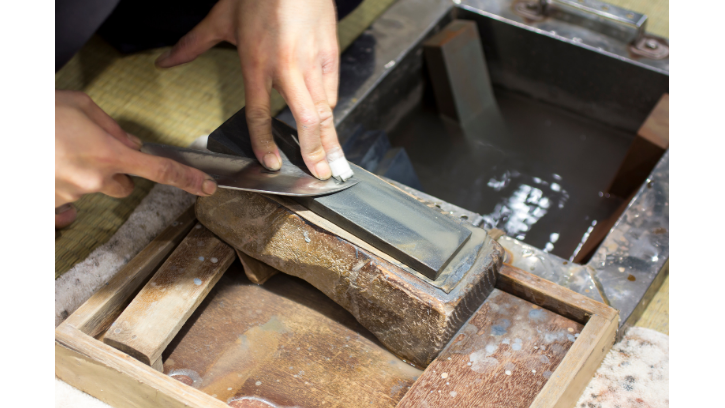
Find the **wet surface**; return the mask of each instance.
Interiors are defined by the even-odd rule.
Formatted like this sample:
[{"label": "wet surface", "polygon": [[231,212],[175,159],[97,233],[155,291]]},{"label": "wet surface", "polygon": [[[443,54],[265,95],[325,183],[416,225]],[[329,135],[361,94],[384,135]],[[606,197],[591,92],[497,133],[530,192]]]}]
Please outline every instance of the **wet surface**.
[{"label": "wet surface", "polygon": [[[512,295],[495,289],[437,359],[423,372],[390,353],[347,312],[305,281],[283,274],[275,275],[262,286],[249,283],[239,263],[234,263],[185,325],[164,353],[164,373],[185,384],[198,389],[232,406],[309,407],[394,407],[412,388],[432,395],[420,396],[437,406],[529,406],[520,402],[533,400],[557,367],[582,330],[582,325]],[[414,383],[420,378],[424,384]],[[474,403],[465,405],[473,397]]]},{"label": "wet surface", "polygon": [[233,406],[308,407],[394,407],[422,372],[389,352],[349,313],[306,282],[284,274],[277,274],[261,286],[253,284],[247,279],[239,263],[234,263],[196,311],[164,353],[164,373]]},{"label": "wet surface", "polygon": [[633,135],[506,90],[494,88],[499,109],[486,112],[462,127],[441,117],[431,108],[418,105],[390,134],[392,146],[403,146],[409,155],[426,193],[485,216],[483,227],[502,229],[510,236],[566,259],[573,255],[595,223],[611,214],[622,201],[618,198],[608,197],[603,193],[614,175],[631,142]]}]

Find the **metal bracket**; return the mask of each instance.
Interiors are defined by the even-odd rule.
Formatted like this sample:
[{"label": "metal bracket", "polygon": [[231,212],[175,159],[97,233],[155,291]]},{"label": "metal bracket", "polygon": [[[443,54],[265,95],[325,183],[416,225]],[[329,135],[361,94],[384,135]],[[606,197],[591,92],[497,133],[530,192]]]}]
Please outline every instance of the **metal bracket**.
[{"label": "metal bracket", "polygon": [[545,20],[547,18],[553,18],[585,27],[630,44],[630,49],[633,54],[650,59],[663,59],[669,56],[669,47],[665,40],[654,38],[645,34],[647,19],[646,15],[629,10],[597,0],[526,0],[515,3],[514,8],[515,12],[525,18],[536,22]]}]

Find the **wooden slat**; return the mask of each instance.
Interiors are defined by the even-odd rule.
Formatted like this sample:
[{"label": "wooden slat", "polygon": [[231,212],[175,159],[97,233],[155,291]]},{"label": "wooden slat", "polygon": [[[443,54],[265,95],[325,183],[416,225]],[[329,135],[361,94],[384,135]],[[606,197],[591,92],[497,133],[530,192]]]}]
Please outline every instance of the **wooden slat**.
[{"label": "wooden slat", "polygon": [[177,246],[193,226],[195,220],[194,207],[192,206],[181,215],[168,227],[153,240],[138,254],[123,267],[105,286],[101,288],[63,322],[62,325],[71,326],[93,337],[97,336],[107,329],[121,312],[123,308],[139,288]]},{"label": "wooden slat", "polygon": [[616,211],[603,220],[599,220],[579,252],[575,255],[574,263],[586,263],[593,255],[630,203],[669,146],[669,94],[664,94],[639,130],[607,191],[612,194],[625,198]]},{"label": "wooden slat", "polygon": [[197,224],[113,324],[105,335],[104,342],[135,357],[144,363],[160,365],[157,361],[166,347],[235,258],[234,250],[201,225]]},{"label": "wooden slat", "polygon": [[655,107],[638,131],[638,135],[655,145],[665,150],[669,148],[669,94],[663,94]]},{"label": "wooden slat", "polygon": [[615,341],[619,320],[619,313],[612,308],[529,273],[506,264],[501,268],[497,281],[497,287],[578,322],[586,324],[582,332],[559,366],[550,380],[540,392],[530,407],[544,408],[559,407],[573,407]]},{"label": "wooden slat", "polygon": [[150,367],[127,355],[67,325],[61,325],[55,331],[55,373],[58,378],[114,407],[153,408],[161,407],[176,408],[190,407],[195,408],[229,408],[226,404],[176,380],[161,374]]},{"label": "wooden slat", "polygon": [[612,321],[619,313],[614,309],[603,304],[539,277],[505,263],[500,270],[497,279],[496,287],[504,291],[515,295],[570,319],[583,324],[587,322],[591,316],[598,315]]},{"label": "wooden slat", "polygon": [[665,152],[669,147],[669,94],[663,95],[638,131],[607,190],[611,194],[624,198],[628,197],[640,188]]},{"label": "wooden slat", "polygon": [[582,332],[557,369],[531,405],[530,408],[574,407],[574,406],[606,355],[613,345],[615,340],[618,323],[618,318],[609,319],[595,314],[585,326]]}]

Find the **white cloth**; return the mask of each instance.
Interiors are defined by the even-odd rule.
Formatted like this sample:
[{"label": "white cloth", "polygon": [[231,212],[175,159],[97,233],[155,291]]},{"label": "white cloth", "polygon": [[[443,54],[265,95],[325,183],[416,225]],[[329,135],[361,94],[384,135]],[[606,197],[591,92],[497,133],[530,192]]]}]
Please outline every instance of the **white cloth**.
[{"label": "white cloth", "polygon": [[665,408],[669,407],[669,336],[647,328],[634,327],[629,330],[621,341],[614,345],[577,403],[576,407],[616,408],[620,407]]}]

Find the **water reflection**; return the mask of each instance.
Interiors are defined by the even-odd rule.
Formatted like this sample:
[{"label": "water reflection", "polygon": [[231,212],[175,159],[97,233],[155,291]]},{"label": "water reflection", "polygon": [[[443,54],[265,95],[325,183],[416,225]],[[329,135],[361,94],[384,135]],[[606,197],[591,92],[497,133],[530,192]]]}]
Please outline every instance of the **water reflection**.
[{"label": "water reflection", "polygon": [[438,117],[437,113],[419,105],[389,135],[394,146],[405,147],[424,188],[424,192],[483,215],[485,227],[498,229],[533,246],[567,259],[580,248],[582,239],[595,221],[608,217],[622,200],[598,193],[606,188],[631,142],[631,135],[534,100],[503,90],[495,89],[500,115],[486,115],[462,128]]},{"label": "water reflection", "polygon": [[[569,197],[569,193],[560,186],[557,182],[545,180],[539,177],[529,177],[517,171],[510,171],[506,170],[500,177],[493,177],[488,181],[487,186],[497,193],[501,193],[507,190],[514,191],[508,194],[499,194],[501,201],[496,204],[492,212],[483,215],[484,227],[489,228],[497,228],[505,231],[507,235],[522,240],[526,240],[526,235],[537,222],[549,212],[551,206],[555,204],[558,209],[563,209]],[[554,244],[559,238],[559,232],[550,232],[549,240],[542,249],[546,252],[554,250]],[[552,178],[561,182],[561,176],[554,174]]]}]

